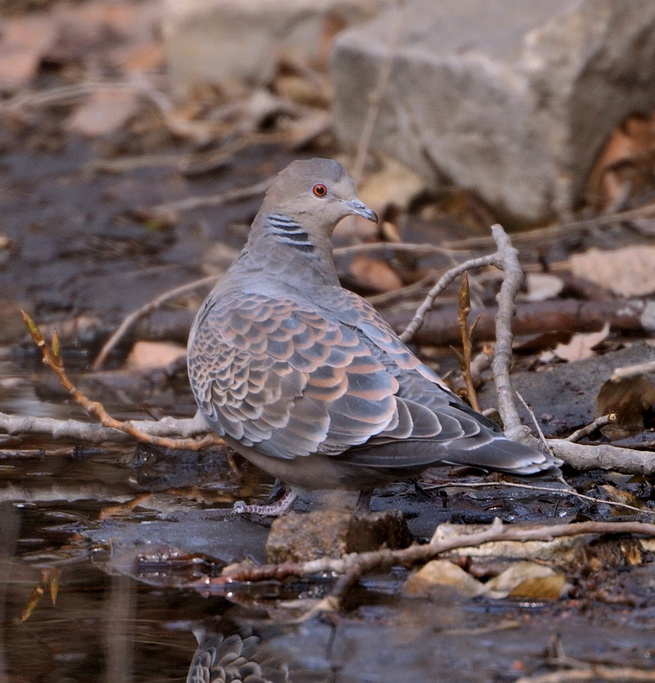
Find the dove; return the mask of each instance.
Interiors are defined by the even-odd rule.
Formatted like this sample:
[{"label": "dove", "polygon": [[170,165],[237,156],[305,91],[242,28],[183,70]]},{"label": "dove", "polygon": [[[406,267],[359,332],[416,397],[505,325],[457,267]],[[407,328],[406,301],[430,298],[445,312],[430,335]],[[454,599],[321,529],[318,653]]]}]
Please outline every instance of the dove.
[{"label": "dove", "polygon": [[333,258],[331,236],[336,225],[349,214],[377,222],[377,215],[358,199],[353,182],[340,162],[327,159],[294,161],[275,177],[253,222],[245,247],[200,307],[189,335],[187,371],[199,412],[209,426],[243,457],[290,487],[290,493],[276,506],[244,506],[241,511],[278,514],[289,508],[298,490],[347,489],[365,492],[390,481],[416,478],[423,469],[439,464],[463,465],[527,476],[558,466],[557,458],[506,438],[498,426],[455,395],[408,347],[366,299],[341,287]]}]

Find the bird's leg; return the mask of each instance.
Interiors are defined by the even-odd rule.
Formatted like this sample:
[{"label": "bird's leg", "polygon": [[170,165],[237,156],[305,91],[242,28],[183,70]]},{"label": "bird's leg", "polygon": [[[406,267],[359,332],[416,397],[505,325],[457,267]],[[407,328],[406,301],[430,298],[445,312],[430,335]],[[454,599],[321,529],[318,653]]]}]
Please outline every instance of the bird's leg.
[{"label": "bird's leg", "polygon": [[234,512],[238,514],[250,513],[265,516],[280,516],[290,510],[297,496],[293,490],[289,488],[285,492],[275,503],[268,505],[250,505],[246,504],[242,501],[237,501],[234,505]]}]

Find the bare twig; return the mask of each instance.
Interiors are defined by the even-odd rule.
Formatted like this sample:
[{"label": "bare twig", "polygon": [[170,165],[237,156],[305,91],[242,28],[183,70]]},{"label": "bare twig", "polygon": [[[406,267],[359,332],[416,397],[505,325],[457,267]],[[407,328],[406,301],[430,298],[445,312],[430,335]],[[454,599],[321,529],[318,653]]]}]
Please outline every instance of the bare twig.
[{"label": "bare twig", "polygon": [[25,311],[21,311],[24,320],[32,338],[42,354],[43,362],[55,372],[61,384],[69,393],[74,400],[91,416],[96,418],[104,427],[116,429],[126,433],[139,441],[162,447],[182,449],[198,450],[207,446],[223,444],[223,440],[213,434],[208,434],[200,440],[188,439],[171,439],[148,434],[135,427],[133,423],[120,421],[110,416],[102,404],[86,397],[71,381],[66,375],[60,353],[58,337],[55,333],[51,346],[46,343],[37,325]]},{"label": "bare twig", "polygon": [[90,368],[95,371],[101,368],[106,361],[107,357],[131,327],[141,318],[160,307],[165,303],[171,300],[187,294],[198,288],[216,283],[218,276],[210,276],[186,284],[167,291],[148,302],[145,305],[126,316],[120,325],[105,343],[97,357]]},{"label": "bare twig", "polygon": [[564,439],[548,439],[548,445],[554,455],[563,460],[567,464],[581,471],[593,469],[611,470],[629,474],[639,474],[651,477],[655,475],[655,455],[651,452],[613,446],[609,444],[586,445],[571,442]]},{"label": "bare twig", "polygon": [[406,286],[376,295],[368,296],[367,299],[373,306],[377,308],[397,306],[405,306],[411,302],[414,294],[424,293],[425,289],[432,286],[437,278],[437,274],[434,271],[418,281]]},{"label": "bare twig", "polygon": [[498,308],[496,316],[496,337],[495,352],[492,369],[498,400],[498,406],[505,432],[512,438],[520,439],[519,434],[528,428],[523,427],[516,407],[515,394],[510,382],[510,370],[512,355],[512,329],[511,324],[515,309],[515,300],[523,279],[523,273],[518,258],[518,252],[512,245],[510,239],[501,226],[497,224],[490,228],[497,248],[495,265],[503,270],[504,276],[497,298]]},{"label": "bare twig", "polygon": [[[580,234],[596,228],[612,226],[617,223],[634,220],[655,215],[655,202],[651,202],[640,207],[612,214],[598,216],[594,218],[525,231],[514,235],[515,244],[531,244],[538,242],[554,243],[559,241],[563,238],[575,238]],[[492,246],[493,241],[486,237],[474,237],[446,242],[445,247],[451,249],[474,249]]]},{"label": "bare twig", "polygon": [[45,91],[20,93],[0,104],[0,111],[18,111],[24,108],[69,102],[85,97],[97,90],[106,88],[127,89],[131,90],[135,89],[134,84],[123,81],[109,81],[105,82],[87,81],[82,83],[53,88]]},{"label": "bare twig", "polygon": [[208,137],[207,124],[190,121],[174,115],[174,105],[171,99],[162,91],[154,87],[150,79],[146,79],[143,73],[134,73],[127,79],[120,81],[87,81],[77,84],[55,88],[41,92],[20,94],[1,104],[0,111],[19,111],[25,108],[70,102],[86,97],[99,90],[125,90],[132,91],[144,98],[157,109],[170,132],[181,137],[188,137],[204,142]]},{"label": "bare twig", "polygon": [[[46,435],[54,439],[69,440],[76,440],[86,443],[123,443],[130,440],[131,436],[123,431],[96,423],[92,423],[75,420],[60,420],[54,418],[10,415],[0,412],[0,433],[17,436],[22,434],[39,435]],[[151,436],[168,437],[182,437],[186,439],[206,435],[208,430],[207,426],[192,419],[175,419],[168,416],[158,421],[131,421],[132,425],[142,432]]]},{"label": "bare twig", "polygon": [[412,340],[414,336],[424,322],[425,316],[432,307],[436,298],[443,291],[460,275],[468,270],[490,265],[495,265],[497,261],[497,254],[492,254],[486,256],[470,259],[448,270],[439,280],[430,291],[423,302],[417,310],[414,316],[400,337],[406,343]]},{"label": "bare twig", "polygon": [[529,414],[532,420],[532,424],[533,424],[543,445],[548,448],[545,436],[538,420],[537,419],[533,409],[526,401],[521,393],[515,391],[515,394]]},{"label": "bare twig", "polygon": [[622,379],[626,379],[631,378],[645,374],[651,373],[655,371],[655,361],[643,363],[619,368],[615,368],[610,379],[612,381],[618,381]]},{"label": "bare twig", "polygon": [[592,433],[601,427],[611,423],[616,422],[617,417],[615,413],[611,413],[596,418],[589,424],[575,431],[566,438],[566,441],[572,442],[576,442]]},{"label": "bare twig", "polygon": [[462,347],[461,368],[467,392],[468,401],[475,411],[479,411],[480,407],[478,402],[477,395],[473,382],[471,370],[472,343],[471,338],[475,323],[469,327],[468,322],[468,318],[471,308],[468,274],[466,271],[462,278],[462,283],[459,295],[459,308],[458,319],[461,335]]},{"label": "bare twig", "polygon": [[589,534],[637,534],[655,538],[655,524],[639,522],[585,522],[561,525],[526,526],[518,525],[504,525],[498,517],[490,526],[478,532],[437,539],[435,535],[429,544],[415,545],[399,550],[386,549],[362,553],[352,553],[337,559],[323,558],[303,563],[288,563],[231,569],[216,581],[211,581],[213,585],[245,581],[255,581],[267,579],[283,579],[290,576],[307,576],[324,572],[331,572],[347,575],[338,585],[340,596],[332,595],[342,601],[346,592],[361,575],[372,570],[383,570],[395,566],[409,567],[419,563],[424,563],[445,552],[464,547],[474,547],[491,542],[511,540],[524,542],[538,540],[548,541],[556,538]]},{"label": "bare twig", "polygon": [[[634,299],[626,301],[585,301],[577,299],[559,299],[555,301],[518,303],[516,315],[513,320],[513,330],[522,335],[535,335],[555,329],[564,332],[588,332],[600,330],[608,321],[612,330],[632,334],[652,334],[652,319],[655,308],[655,302]],[[430,311],[413,339],[417,344],[446,345],[457,343],[460,332],[456,323],[457,313],[452,301],[448,300],[437,310]],[[477,327],[477,339],[493,341],[496,335],[494,319],[495,311],[491,308],[472,308],[472,315],[480,318]],[[404,329],[411,318],[405,309],[384,311],[385,317],[395,329]],[[412,291],[407,288],[408,297]]]},{"label": "bare twig", "polygon": [[278,131],[263,133],[247,133],[233,141],[211,150],[186,154],[154,155],[145,155],[112,159],[99,159],[92,163],[93,168],[107,172],[120,173],[144,167],[172,166],[178,168],[181,173],[196,174],[219,168],[225,165],[239,152],[256,145],[279,145],[284,144],[292,148],[298,147],[316,137],[329,128],[328,115],[322,111],[314,115],[306,117],[293,127]]},{"label": "bare twig", "polygon": [[371,136],[377,119],[382,99],[391,75],[393,61],[396,52],[401,24],[402,12],[405,0],[396,0],[395,9],[386,43],[387,47],[387,53],[381,65],[377,83],[369,98],[369,105],[360,136],[358,148],[351,175],[356,186],[360,183],[369,148]]},{"label": "bare twig", "polygon": [[540,675],[522,677],[516,680],[516,683],[569,683],[590,681],[596,683],[603,681],[623,682],[628,681],[638,682],[643,681],[655,681],[655,671],[628,667],[611,667],[602,665],[592,664],[587,669],[574,669],[568,668],[564,670]]},{"label": "bare twig", "polygon": [[334,249],[334,256],[349,256],[380,251],[392,251],[411,254],[417,256],[446,255],[450,256],[457,252],[438,246],[429,244],[383,241],[385,242],[374,242],[351,245]]},{"label": "bare twig", "polygon": [[499,482],[472,482],[456,483],[434,484],[422,484],[426,491],[437,489],[459,488],[481,488],[506,487],[543,492],[556,495],[567,496],[572,496],[598,505],[602,504],[635,513],[653,515],[655,513],[648,510],[617,501],[596,498],[580,493],[568,485],[566,488],[556,488],[551,486],[505,481]]},{"label": "bare twig", "polygon": [[268,188],[272,181],[271,177],[256,184],[244,187],[230,189],[214,195],[203,197],[192,197],[177,201],[165,202],[153,207],[148,210],[158,214],[163,214],[178,211],[185,211],[208,206],[216,206],[231,202],[250,198],[264,193]]}]

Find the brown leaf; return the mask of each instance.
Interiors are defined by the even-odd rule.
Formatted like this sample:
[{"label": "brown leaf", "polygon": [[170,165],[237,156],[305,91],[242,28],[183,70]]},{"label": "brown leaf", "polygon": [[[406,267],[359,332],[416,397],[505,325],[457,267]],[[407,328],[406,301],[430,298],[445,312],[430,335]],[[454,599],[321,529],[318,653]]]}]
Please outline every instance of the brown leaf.
[{"label": "brown leaf", "polygon": [[620,199],[625,191],[626,180],[633,189],[639,189],[640,185],[651,183],[652,173],[652,154],[655,149],[655,112],[647,115],[634,115],[625,120],[622,125],[613,132],[601,153],[590,175],[588,194],[597,205],[604,208],[612,205]]},{"label": "brown leaf", "polygon": [[58,29],[45,17],[28,16],[12,19],[3,19],[2,38],[0,45],[0,81],[18,87],[27,83],[36,75],[42,58],[56,39]]},{"label": "brown leaf", "polygon": [[[607,497],[608,500],[615,502],[632,506],[641,509],[646,509],[646,507],[642,501],[633,494],[628,491],[625,491],[609,484],[606,484],[599,487]],[[619,514],[624,515],[630,511],[621,510]]]},{"label": "brown leaf", "polygon": [[352,259],[350,267],[350,273],[354,280],[362,287],[375,292],[386,292],[395,290],[402,286],[402,281],[398,274],[387,264],[382,261],[376,260],[364,255],[359,255]]},{"label": "brown leaf", "polygon": [[453,589],[462,596],[474,597],[484,593],[485,589],[483,584],[475,579],[460,567],[446,560],[432,560],[408,578],[402,589],[405,595],[419,596],[429,594],[433,588],[446,587]]},{"label": "brown leaf", "polygon": [[655,292],[655,247],[651,246],[640,245],[626,247],[614,250],[602,251],[594,248],[582,254],[573,254],[570,259],[571,269],[574,275],[588,280],[621,296],[629,297],[642,296]]},{"label": "brown leaf", "polygon": [[425,188],[425,180],[418,174],[401,163],[390,158],[385,158],[382,168],[366,178],[359,188],[358,194],[362,201],[380,214],[384,212],[385,208],[391,204],[401,209],[407,209],[409,205]]},{"label": "brown leaf", "polygon": [[510,592],[508,597],[529,599],[534,600],[556,600],[560,598],[566,586],[566,580],[564,574],[555,574],[545,577],[529,579],[519,584]]},{"label": "brown leaf", "polygon": [[555,298],[562,291],[564,284],[560,277],[546,273],[527,273],[525,280],[527,292],[522,298],[528,301],[535,302]]},{"label": "brown leaf", "polygon": [[160,43],[153,41],[143,44],[129,45],[121,50],[117,48],[113,52],[113,62],[127,72],[152,72],[161,67],[165,62],[165,53],[163,47]]},{"label": "brown leaf", "polygon": [[138,98],[133,91],[124,88],[100,88],[92,94],[81,107],[76,110],[69,122],[70,128],[74,131],[89,137],[95,137],[109,134],[114,132],[123,126],[136,114],[138,107]]},{"label": "brown leaf", "polygon": [[576,361],[592,357],[595,355],[593,348],[606,339],[609,333],[610,327],[609,323],[605,323],[602,329],[598,332],[586,333],[578,333],[574,334],[569,342],[565,344],[560,343],[555,347],[554,352],[556,356],[563,360],[570,362]]},{"label": "brown leaf", "polygon": [[629,377],[617,380],[607,380],[601,388],[597,397],[595,412],[596,416],[607,415],[612,413],[616,415],[616,421],[606,426],[602,430],[605,435],[611,438],[621,438],[643,431],[645,427],[644,416],[651,411],[655,403],[655,385],[644,375],[635,377]]},{"label": "brown leaf", "polygon": [[291,73],[280,73],[275,80],[275,90],[282,96],[296,103],[313,107],[327,107],[330,103],[330,97],[334,95],[325,88],[321,88],[322,82],[317,82],[317,78],[310,78],[311,74]]},{"label": "brown leaf", "polygon": [[485,585],[487,596],[494,598],[500,598],[508,596],[515,597],[523,597],[535,599],[558,599],[565,585],[565,577],[547,566],[535,562],[523,561],[514,564],[497,576],[489,580]]},{"label": "brown leaf", "polygon": [[140,341],[135,344],[130,353],[126,363],[128,369],[136,371],[142,371],[157,368],[166,367],[176,360],[184,356],[187,353],[185,347],[178,344],[159,342],[150,342]]}]

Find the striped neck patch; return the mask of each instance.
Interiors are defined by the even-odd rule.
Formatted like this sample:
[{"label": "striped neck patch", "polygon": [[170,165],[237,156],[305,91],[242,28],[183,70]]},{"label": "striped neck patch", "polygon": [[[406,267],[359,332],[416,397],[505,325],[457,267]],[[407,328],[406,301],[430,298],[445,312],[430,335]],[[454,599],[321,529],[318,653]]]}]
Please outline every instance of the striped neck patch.
[{"label": "striped neck patch", "polygon": [[295,220],[280,214],[269,214],[266,218],[265,224],[269,232],[275,235],[282,242],[303,251],[308,252],[314,250],[314,246],[310,240],[307,231],[300,226]]}]

